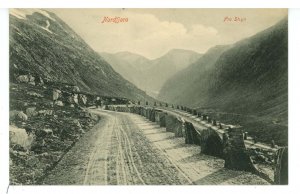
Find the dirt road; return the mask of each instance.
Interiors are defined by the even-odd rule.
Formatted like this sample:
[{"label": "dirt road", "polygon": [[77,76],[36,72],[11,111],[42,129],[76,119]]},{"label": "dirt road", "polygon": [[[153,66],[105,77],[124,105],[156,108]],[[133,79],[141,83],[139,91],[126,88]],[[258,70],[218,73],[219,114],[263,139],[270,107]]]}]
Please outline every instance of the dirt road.
[{"label": "dirt road", "polygon": [[122,113],[99,110],[91,110],[92,112],[101,116],[101,121],[91,130],[81,138],[56,167],[44,180],[44,184],[67,185],[67,184],[84,185],[158,185],[207,184],[268,184],[266,181],[250,173],[223,169],[224,161],[221,159],[201,154],[201,147],[193,145],[186,145],[183,138],[175,138],[173,133],[166,132],[166,130],[138,115],[127,113]]}]

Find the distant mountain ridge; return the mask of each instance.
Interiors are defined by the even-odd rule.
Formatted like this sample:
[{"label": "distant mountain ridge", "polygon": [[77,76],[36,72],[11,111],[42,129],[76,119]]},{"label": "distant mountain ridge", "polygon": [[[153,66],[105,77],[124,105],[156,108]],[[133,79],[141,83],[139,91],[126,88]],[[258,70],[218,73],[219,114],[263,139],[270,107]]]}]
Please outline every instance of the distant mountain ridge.
[{"label": "distant mountain ridge", "polygon": [[20,9],[10,10],[10,76],[11,82],[18,75],[25,72],[38,75],[43,79],[47,79],[51,81],[67,83],[76,85],[83,91],[106,96],[111,96],[128,98],[134,100],[143,100],[145,99],[154,100],[142,91],[119,75],[103,58],[86,44],[83,39],[79,36],[65,23],[57,16],[53,13],[42,10],[32,10],[31,14],[28,9],[24,10]]},{"label": "distant mountain ridge", "polygon": [[118,72],[126,79],[133,83],[141,89],[145,91],[149,94],[153,96],[157,96],[158,92],[166,80],[177,72],[183,69],[200,58],[201,54],[193,51],[181,49],[172,49],[162,56],[158,58],[151,60],[144,57],[140,55],[128,52],[121,52],[113,54],[103,52],[99,54],[112,65],[114,69]]}]

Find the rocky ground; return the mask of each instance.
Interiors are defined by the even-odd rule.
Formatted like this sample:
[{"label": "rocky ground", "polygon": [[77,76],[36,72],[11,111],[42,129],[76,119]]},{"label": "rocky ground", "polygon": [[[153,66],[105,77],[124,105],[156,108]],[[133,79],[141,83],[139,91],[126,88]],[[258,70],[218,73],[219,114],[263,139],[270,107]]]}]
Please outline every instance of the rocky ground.
[{"label": "rocky ground", "polygon": [[53,86],[45,85],[38,85],[27,83],[11,83],[10,86],[10,170],[10,184],[14,185],[25,184],[38,184],[47,174],[61,159],[80,138],[95,125],[99,117],[89,113],[84,109],[76,105],[67,105],[59,103],[54,103],[52,93]]}]

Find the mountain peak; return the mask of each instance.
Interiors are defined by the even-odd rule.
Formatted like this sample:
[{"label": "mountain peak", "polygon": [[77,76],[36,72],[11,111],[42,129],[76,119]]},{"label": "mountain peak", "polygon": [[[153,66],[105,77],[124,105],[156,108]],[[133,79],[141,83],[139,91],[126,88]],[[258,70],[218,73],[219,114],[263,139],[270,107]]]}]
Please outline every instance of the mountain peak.
[{"label": "mountain peak", "polygon": [[149,59],[144,56],[140,55],[141,54],[134,53],[127,51],[120,51],[122,52],[118,52],[113,55],[115,55],[121,57],[125,59],[138,60],[138,59],[149,60]]},{"label": "mountain peak", "polygon": [[192,50],[186,49],[175,48],[170,50],[166,53],[168,54],[179,53],[188,53],[201,54],[197,52]]},{"label": "mountain peak", "polygon": [[38,13],[44,16],[53,21],[54,21],[56,20],[52,17],[50,15],[48,11],[41,9],[23,9],[13,8],[15,9],[10,9],[9,11],[10,15],[12,15],[18,18],[18,19],[22,19],[26,20],[28,18],[26,17],[35,13]]}]

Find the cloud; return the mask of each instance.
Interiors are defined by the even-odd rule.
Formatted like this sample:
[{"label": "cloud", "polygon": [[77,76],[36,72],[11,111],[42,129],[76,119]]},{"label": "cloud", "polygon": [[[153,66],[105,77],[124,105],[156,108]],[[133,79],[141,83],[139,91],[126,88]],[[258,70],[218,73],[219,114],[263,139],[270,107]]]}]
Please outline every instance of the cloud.
[{"label": "cloud", "polygon": [[[155,58],[161,56],[170,50],[175,48],[188,49],[203,53],[213,46],[219,44],[231,44],[243,38],[248,37],[274,24],[287,14],[287,9],[51,9],[60,17],[72,28],[94,49],[99,52],[109,52],[113,53],[121,51],[128,51],[140,54],[150,58]],[[247,18],[247,21],[243,23],[223,23],[224,16],[241,16]],[[104,17],[128,17],[128,23],[101,23]]]},{"label": "cloud", "polygon": [[[60,11],[58,14],[78,33],[97,51],[102,52],[102,51],[109,52],[127,51],[139,53],[149,58],[155,58],[162,55],[171,49],[175,48],[192,49],[202,53],[204,51],[215,43],[207,40],[216,39],[218,33],[216,29],[212,27],[199,24],[191,26],[188,30],[182,23],[169,21],[162,21],[152,14],[147,14],[131,12],[130,10],[119,12],[115,10],[106,10],[81,10],[86,14],[80,14],[80,17],[66,17],[67,13]],[[103,17],[128,17],[128,23],[101,23]],[[72,21],[76,18],[76,22]]]},{"label": "cloud", "polygon": [[199,37],[216,36],[218,32],[215,28],[211,27],[206,27],[202,25],[198,25],[200,24],[192,26],[192,29],[190,35],[198,37]]}]

